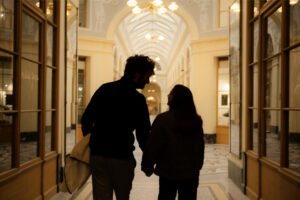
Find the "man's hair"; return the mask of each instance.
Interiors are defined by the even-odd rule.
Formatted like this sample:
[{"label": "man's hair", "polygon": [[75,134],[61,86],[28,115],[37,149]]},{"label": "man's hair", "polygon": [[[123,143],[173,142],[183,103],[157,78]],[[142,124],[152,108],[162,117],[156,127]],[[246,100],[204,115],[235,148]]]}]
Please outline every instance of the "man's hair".
[{"label": "man's hair", "polygon": [[147,56],[143,55],[133,55],[135,56],[130,56],[127,60],[125,67],[124,74],[127,75],[131,75],[135,73],[145,74],[146,73],[149,71],[154,70],[155,63],[152,59]]}]

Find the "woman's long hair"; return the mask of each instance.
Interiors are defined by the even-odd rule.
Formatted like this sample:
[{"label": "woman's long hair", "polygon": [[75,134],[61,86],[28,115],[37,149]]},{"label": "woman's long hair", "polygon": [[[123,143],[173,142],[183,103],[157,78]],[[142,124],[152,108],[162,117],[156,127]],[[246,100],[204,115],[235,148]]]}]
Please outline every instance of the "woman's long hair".
[{"label": "woman's long hair", "polygon": [[171,96],[169,101],[168,104],[171,112],[174,112],[176,121],[177,121],[180,129],[185,129],[186,131],[190,129],[198,128],[202,126],[202,122],[201,118],[197,113],[193,98],[192,91],[191,93],[190,89],[183,85],[178,84],[173,87],[173,88],[170,93]]}]

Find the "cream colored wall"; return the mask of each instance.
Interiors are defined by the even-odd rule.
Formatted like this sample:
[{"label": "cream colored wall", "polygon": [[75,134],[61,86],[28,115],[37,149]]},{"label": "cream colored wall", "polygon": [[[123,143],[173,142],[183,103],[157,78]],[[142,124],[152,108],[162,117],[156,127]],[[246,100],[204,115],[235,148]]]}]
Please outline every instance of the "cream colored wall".
[{"label": "cream colored wall", "polygon": [[91,99],[90,98],[98,88],[98,87],[104,83],[109,82],[113,80],[113,67],[114,69],[113,62],[113,45],[112,41],[97,38],[89,37],[80,37],[79,33],[78,44],[78,55],[87,57],[89,61],[87,64],[87,69],[86,73],[87,77],[86,83],[87,85],[87,99]]},{"label": "cream colored wall", "polygon": [[194,96],[194,99],[198,113],[202,116],[204,122],[203,124],[204,132],[207,134],[211,134],[216,133],[217,97],[217,63],[218,57],[228,56],[229,52],[228,43],[228,37],[223,37],[221,38],[209,38],[191,42],[191,58],[190,81],[190,88]]}]

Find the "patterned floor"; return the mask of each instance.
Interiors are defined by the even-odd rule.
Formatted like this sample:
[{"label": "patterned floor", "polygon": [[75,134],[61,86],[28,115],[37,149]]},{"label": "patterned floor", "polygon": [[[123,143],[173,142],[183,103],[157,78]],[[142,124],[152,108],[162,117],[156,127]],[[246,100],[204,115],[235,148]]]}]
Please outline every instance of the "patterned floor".
[{"label": "patterned floor", "polygon": [[[200,185],[198,189],[198,200],[246,200],[248,199],[234,184],[227,176],[227,165],[228,145],[221,145],[207,144],[205,152],[205,160],[203,169],[201,170],[200,181]],[[131,194],[131,200],[153,200],[157,199],[158,189],[158,177],[156,176],[147,177],[141,172],[139,164],[137,166],[135,176],[133,184],[133,188]],[[91,180],[89,179],[86,185],[78,192],[72,196],[66,193],[60,193],[55,196],[50,200],[65,200],[69,199],[78,200],[92,200],[92,189]],[[138,164],[140,162],[142,153],[137,149],[135,152],[135,156]]]}]

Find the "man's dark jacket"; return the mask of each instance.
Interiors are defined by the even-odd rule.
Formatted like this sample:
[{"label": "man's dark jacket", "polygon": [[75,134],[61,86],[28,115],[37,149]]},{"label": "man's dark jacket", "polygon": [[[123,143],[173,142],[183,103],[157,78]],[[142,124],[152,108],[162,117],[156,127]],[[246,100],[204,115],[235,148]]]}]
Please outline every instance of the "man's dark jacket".
[{"label": "man's dark jacket", "polygon": [[142,94],[138,92],[132,83],[123,77],[120,80],[104,84],[97,89],[87,107],[81,119],[82,131],[84,135],[91,133],[90,143],[91,155],[99,155],[107,157],[123,159],[133,159],[134,141],[134,137],[133,133],[135,129],[135,133],[140,147],[143,151],[145,145],[146,139],[149,133],[151,124],[150,125],[149,114],[145,98]]}]

